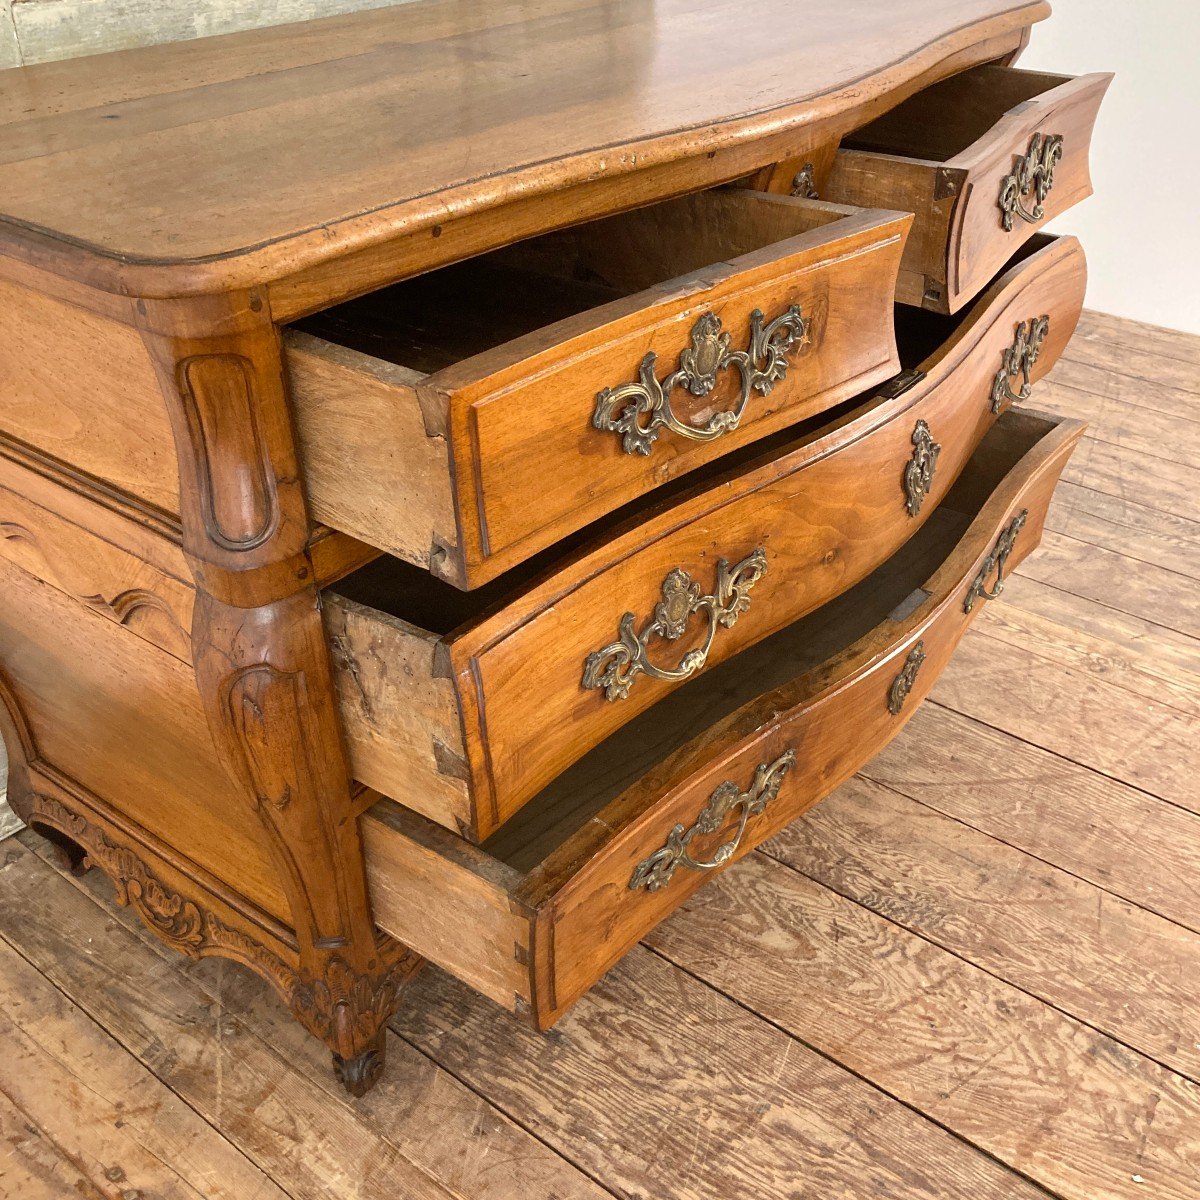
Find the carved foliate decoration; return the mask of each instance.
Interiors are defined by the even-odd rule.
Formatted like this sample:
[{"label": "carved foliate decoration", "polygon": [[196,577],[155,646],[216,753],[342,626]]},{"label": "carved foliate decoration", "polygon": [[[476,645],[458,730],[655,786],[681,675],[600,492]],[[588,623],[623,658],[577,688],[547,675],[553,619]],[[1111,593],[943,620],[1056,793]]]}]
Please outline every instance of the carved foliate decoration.
[{"label": "carved foliate decoration", "polygon": [[[725,865],[737,852],[750,819],[762,813],[770,802],[777,796],[784,777],[796,761],[796,750],[790,749],[772,763],[758,765],[750,789],[743,793],[733,781],[724,781],[715,789],[691,826],[676,824],[668,834],[665,845],[638,864],[630,877],[627,889],[655,891],[667,886],[679,866],[696,871],[711,871]],[[693,857],[689,849],[696,838],[711,835],[719,831],[734,810],[739,810],[739,820],[733,835],[715,849],[707,859]]]},{"label": "carved foliate decoration", "polygon": [[[1023,510],[1012,519],[1001,533],[992,551],[986,556],[964,598],[963,611],[968,614],[972,611],[976,599],[980,597],[994,599],[1002,593],[1004,586],[1004,574],[1007,560],[1013,549],[1017,538],[1028,517],[1028,510]],[[987,579],[995,572],[995,582],[991,589],[987,588]]]},{"label": "carved foliate decoration", "polygon": [[911,439],[914,448],[911,460],[906,464],[903,477],[903,485],[906,501],[906,511],[911,518],[917,515],[931,486],[941,446],[933,440],[928,424],[922,419],[917,419]]},{"label": "carved foliate decoration", "polygon": [[[1032,385],[1032,371],[1049,330],[1049,314],[1044,315],[1021,322],[1016,326],[1012,345],[1002,352],[1002,364],[994,378],[990,396],[992,413],[999,413],[1006,403],[1024,402],[1030,398]],[[1017,391],[1013,391],[1011,381],[1019,377],[1021,382]]]},{"label": "carved foliate decoration", "polygon": [[[652,350],[641,361],[638,381],[604,389],[597,394],[592,423],[596,429],[620,434],[625,453],[648,455],[663,428],[691,441],[710,441],[737,428],[753,391],[766,396],[785,375],[789,365],[788,355],[808,342],[808,324],[796,303],[765,325],[762,310],[755,309],[750,318],[750,340],[747,350],[730,350],[731,334],[722,329],[721,319],[713,313],[703,314],[692,327],[689,346],[680,353],[677,369],[659,381],[656,373],[657,355]],[[713,392],[721,373],[732,367],[741,375],[740,395],[734,408],[713,413],[704,425],[685,424],[673,412],[669,398],[674,390],[681,387],[699,399]]]},{"label": "carved foliate decoration", "polygon": [[260,973],[289,1004],[298,979],[297,973],[269,949],[243,933],[226,925],[216,915],[172,889],[152,872],[131,848],[112,842],[104,831],[51,796],[35,793],[31,822],[46,824],[77,843],[85,851],[85,864],[99,867],[113,883],[118,904],[130,906],[157,935],[175,949],[192,958],[219,956],[235,959]]},{"label": "carved foliate decoration", "polygon": [[[1014,229],[1014,218],[1018,216],[1027,223],[1036,223],[1044,218],[1044,203],[1052,187],[1055,167],[1062,158],[1064,143],[1062,135],[1035,133],[1031,139],[1028,150],[1024,155],[1014,155],[1013,171],[1002,179],[998,200],[1002,227],[1006,232]],[[1033,200],[1032,206],[1026,207],[1030,196]]]},{"label": "carved foliate decoration", "polygon": [[918,640],[910,650],[900,671],[895,678],[889,690],[888,701],[888,710],[893,715],[899,714],[915,682],[920,669],[926,658],[923,640]]},{"label": "carved foliate decoration", "polygon": [[[703,669],[719,628],[731,628],[750,605],[749,591],[767,569],[766,551],[760,547],[731,568],[723,558],[717,565],[716,586],[711,594],[702,594],[700,585],[685,571],[677,567],[665,577],[653,615],[640,632],[635,632],[635,613],[626,611],[619,623],[619,640],[587,655],[581,684],[585,689],[603,688],[607,701],[626,699],[637,676],[642,673],[658,680],[676,681],[685,679]],[[648,644],[656,636],[672,642],[683,636],[693,615],[704,612],[709,626],[703,644],[688,651],[675,668],[656,666],[648,657]]]}]

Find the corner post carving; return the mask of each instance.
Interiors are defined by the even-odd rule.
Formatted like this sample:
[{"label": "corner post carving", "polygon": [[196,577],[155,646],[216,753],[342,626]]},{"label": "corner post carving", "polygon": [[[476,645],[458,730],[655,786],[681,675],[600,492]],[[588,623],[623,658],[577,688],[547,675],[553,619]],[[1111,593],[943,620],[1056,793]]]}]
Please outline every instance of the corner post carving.
[{"label": "corner post carving", "polygon": [[296,1019],[330,1046],[340,1078],[357,1095],[372,1085],[383,1065],[383,1028],[416,961],[402,946],[377,934],[371,916],[363,855],[312,566],[307,551],[310,525],[291,424],[280,340],[264,296],[251,293],[136,302],[137,323],[153,362],[169,412],[178,458],[183,546],[197,586],[192,648],[196,682],[218,752],[247,804],[259,818],[291,910],[301,965],[289,1002]]}]

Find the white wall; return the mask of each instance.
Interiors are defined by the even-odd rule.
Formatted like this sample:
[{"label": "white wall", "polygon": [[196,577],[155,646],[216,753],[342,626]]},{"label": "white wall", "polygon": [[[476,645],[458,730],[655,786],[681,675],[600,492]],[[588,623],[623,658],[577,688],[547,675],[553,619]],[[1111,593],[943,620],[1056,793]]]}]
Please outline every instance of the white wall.
[{"label": "white wall", "polygon": [[1018,66],[1075,74],[1108,70],[1117,73],[1101,108],[1092,148],[1093,197],[1064,216],[1055,227],[1081,236],[1089,263],[1088,307],[1200,334],[1200,4],[1195,0],[1053,0],[1054,15],[1033,28],[1031,43]]}]

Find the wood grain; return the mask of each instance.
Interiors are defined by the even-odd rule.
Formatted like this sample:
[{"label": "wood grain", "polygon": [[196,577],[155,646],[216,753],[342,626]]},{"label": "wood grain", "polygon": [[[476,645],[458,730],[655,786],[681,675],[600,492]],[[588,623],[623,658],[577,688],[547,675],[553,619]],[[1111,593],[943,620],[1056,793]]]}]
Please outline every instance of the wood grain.
[{"label": "wood grain", "polygon": [[[123,1200],[132,1192],[182,1200],[242,1200],[250,1195],[263,1200],[286,1200],[286,1193],[122,1046],[58,990],[6,942],[0,941],[0,1037],[6,1050],[0,1064],[0,1100],[23,1126],[27,1145],[14,1156],[45,1178],[46,1157],[58,1158],[61,1165],[53,1174],[79,1173],[79,1194]],[[10,1196],[12,1183],[6,1166],[0,1166],[0,1182]],[[29,1141],[43,1143],[30,1154]]]},{"label": "wood grain", "polygon": [[[1016,48],[1026,25],[1047,15],[1048,5],[994,0],[923,0],[891,15],[865,0],[813,8],[800,29],[784,0],[772,0],[748,23],[740,6],[680,0],[614,21],[608,9],[574,0],[541,0],[532,7],[504,3],[473,14],[452,5],[410,4],[330,18],[316,30],[260,30],[229,35],[215,46],[185,42],[88,60],[21,68],[7,84],[0,188],[6,198],[5,242],[28,253],[63,252],[102,284],[140,296],[260,284],[341,258],[341,287],[363,292],[403,273],[385,261],[387,244],[419,229],[428,248],[432,228],[452,216],[485,220],[506,202],[561,193],[585,182],[609,188],[608,211],[633,206],[651,171],[687,161],[693,188],[744,174],[800,151],[810,137],[837,138],[822,123],[858,124],[920,84]],[[688,73],[651,69],[669,30],[672,59],[693,64]],[[93,175],[107,179],[103,194],[79,193],[74,181]],[[83,73],[89,77],[72,101],[57,98]],[[296,300],[311,310],[324,305],[311,293]],[[295,130],[304,130],[304,153],[295,153]],[[633,179],[622,203],[610,194]],[[117,119],[96,122],[97,109]]]},{"label": "wood grain", "polygon": [[[1200,951],[1200,935],[1047,863],[1033,861],[1027,855],[876,783],[851,780],[823,805],[770,843],[765,852],[845,897],[1020,988],[1193,1081],[1200,1075],[1200,1052],[1188,1016]],[[1021,953],[1021,946],[1038,948],[1038,954]]]},{"label": "wood grain", "polygon": [[906,728],[905,736],[891,743],[860,774],[1040,860],[1047,861],[1113,894],[1191,930],[1200,932],[1200,897],[1194,883],[1200,864],[1200,817],[1010,735],[932,703],[923,707]]}]

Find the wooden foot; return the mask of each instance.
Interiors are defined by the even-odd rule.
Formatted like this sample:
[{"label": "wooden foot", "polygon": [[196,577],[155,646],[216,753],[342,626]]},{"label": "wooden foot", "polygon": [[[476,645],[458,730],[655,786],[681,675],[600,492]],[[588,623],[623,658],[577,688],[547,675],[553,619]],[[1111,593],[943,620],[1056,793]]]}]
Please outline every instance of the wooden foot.
[{"label": "wooden foot", "polygon": [[335,1052],[332,1055],[333,1069],[338,1079],[349,1093],[357,1098],[365,1095],[374,1085],[382,1073],[385,1062],[385,1047],[386,1029],[380,1029],[371,1047],[351,1058],[344,1058]]}]

